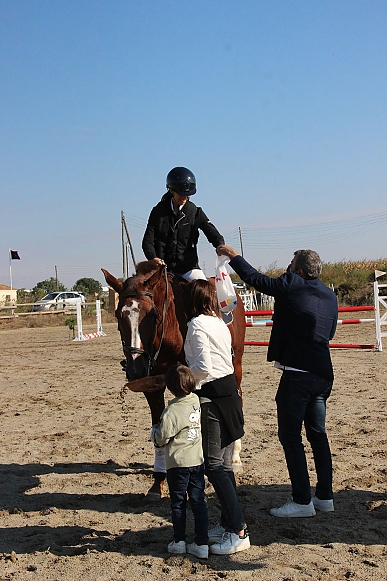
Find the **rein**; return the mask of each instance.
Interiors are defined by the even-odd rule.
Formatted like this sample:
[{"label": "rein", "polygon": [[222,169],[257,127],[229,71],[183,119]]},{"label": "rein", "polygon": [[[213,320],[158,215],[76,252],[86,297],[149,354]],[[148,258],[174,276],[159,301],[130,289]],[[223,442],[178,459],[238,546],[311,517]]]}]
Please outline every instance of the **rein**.
[{"label": "rein", "polygon": [[155,365],[158,356],[160,352],[164,336],[165,328],[165,320],[168,301],[169,287],[168,275],[167,271],[167,267],[165,265],[164,272],[165,279],[166,285],[166,289],[164,301],[163,305],[162,320],[162,329],[159,346],[155,354],[153,360]]},{"label": "rein", "polygon": [[[156,366],[157,359],[161,349],[164,336],[165,328],[165,320],[168,302],[169,288],[168,276],[167,271],[167,267],[165,267],[164,272],[166,284],[166,289],[162,313],[162,328],[159,346],[153,357],[150,352],[146,350],[126,345],[124,341],[122,341],[123,350],[126,358],[126,353],[144,355],[148,360],[148,377],[152,368]],[[149,296],[152,300],[154,308],[157,313],[157,308],[154,302],[154,297],[152,293],[147,291],[142,291],[141,293],[137,293],[129,294],[128,297],[134,297],[140,294],[143,296]],[[155,327],[155,335],[156,337],[157,324]]]}]

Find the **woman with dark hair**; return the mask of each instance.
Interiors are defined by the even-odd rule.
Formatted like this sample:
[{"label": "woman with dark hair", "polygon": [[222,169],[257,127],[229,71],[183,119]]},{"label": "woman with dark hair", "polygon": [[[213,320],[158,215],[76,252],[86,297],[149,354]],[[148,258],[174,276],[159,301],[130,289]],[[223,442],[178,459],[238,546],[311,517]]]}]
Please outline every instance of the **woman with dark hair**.
[{"label": "woman with dark hair", "polygon": [[214,285],[206,280],[199,279],[190,282],[186,287],[184,296],[185,306],[189,321],[185,343],[185,354],[187,362],[195,377],[196,383],[196,392],[200,399],[201,407],[202,441],[206,475],[213,486],[221,505],[221,522],[209,531],[210,554],[231,554],[248,549],[250,545],[249,535],[236,492],[236,484],[232,466],[233,442],[243,436],[243,412],[232,360],[231,336],[226,325],[220,317],[215,289]]}]

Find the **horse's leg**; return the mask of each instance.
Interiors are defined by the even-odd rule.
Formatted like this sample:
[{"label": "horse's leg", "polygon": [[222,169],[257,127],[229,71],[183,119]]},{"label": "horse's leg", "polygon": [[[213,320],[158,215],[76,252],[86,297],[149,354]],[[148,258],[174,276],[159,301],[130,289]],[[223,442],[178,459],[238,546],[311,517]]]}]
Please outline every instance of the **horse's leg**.
[{"label": "horse's leg", "polygon": [[[153,474],[154,482],[147,494],[148,497],[155,497],[160,498],[164,496],[163,488],[166,476],[165,451],[163,447],[159,448],[154,447],[155,454],[154,461],[154,469]],[[165,406],[164,395],[164,389],[153,392],[143,392],[146,398],[151,411],[152,425],[159,423],[162,412]]]},{"label": "horse's leg", "polygon": [[[246,327],[243,303],[238,296],[238,305],[235,314],[232,329],[230,329],[234,351],[234,355],[233,364],[238,386],[238,391],[242,399],[242,391],[241,387],[242,377],[242,360],[244,349],[244,343]],[[240,456],[241,448],[242,448],[240,439],[235,441],[233,446],[232,463],[233,472],[243,472],[243,465]]]},{"label": "horse's leg", "polygon": [[[242,448],[240,438],[234,442],[233,446],[232,463],[233,472],[243,472],[243,465],[240,456],[241,448]],[[234,359],[234,368],[237,379],[238,386],[239,392],[242,398],[241,382],[242,376],[242,371],[241,358],[236,363]]]},{"label": "horse's leg", "polygon": [[241,441],[239,438],[238,440],[234,441],[233,445],[232,462],[232,466],[233,472],[239,472],[239,473],[243,472],[243,465],[240,457],[241,445]]}]

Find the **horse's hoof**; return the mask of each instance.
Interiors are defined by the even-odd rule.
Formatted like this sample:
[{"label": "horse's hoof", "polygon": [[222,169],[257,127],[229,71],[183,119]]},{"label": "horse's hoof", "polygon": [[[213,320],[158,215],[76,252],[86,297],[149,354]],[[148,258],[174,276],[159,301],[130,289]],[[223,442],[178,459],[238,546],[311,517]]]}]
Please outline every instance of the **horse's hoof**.
[{"label": "horse's hoof", "polygon": [[154,501],[162,499],[165,495],[163,490],[164,488],[164,480],[158,480],[156,479],[151,487],[148,491],[145,498],[149,500]]},{"label": "horse's hoof", "polygon": [[243,473],[243,467],[242,463],[238,463],[234,462],[236,463],[232,463],[232,469],[234,473]]},{"label": "horse's hoof", "polygon": [[163,498],[163,495],[159,493],[151,491],[147,491],[149,492],[145,495],[145,499],[150,502],[157,502]]}]

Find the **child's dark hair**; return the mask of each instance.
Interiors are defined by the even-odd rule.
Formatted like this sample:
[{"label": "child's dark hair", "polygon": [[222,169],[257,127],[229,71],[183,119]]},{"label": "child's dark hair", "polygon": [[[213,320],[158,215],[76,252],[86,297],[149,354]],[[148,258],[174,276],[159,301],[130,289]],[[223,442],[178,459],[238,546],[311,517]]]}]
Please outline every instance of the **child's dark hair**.
[{"label": "child's dark hair", "polygon": [[191,370],[186,366],[180,363],[171,366],[167,371],[165,375],[165,381],[168,388],[176,397],[182,397],[187,395],[194,391],[196,386],[196,382],[193,374]]}]

